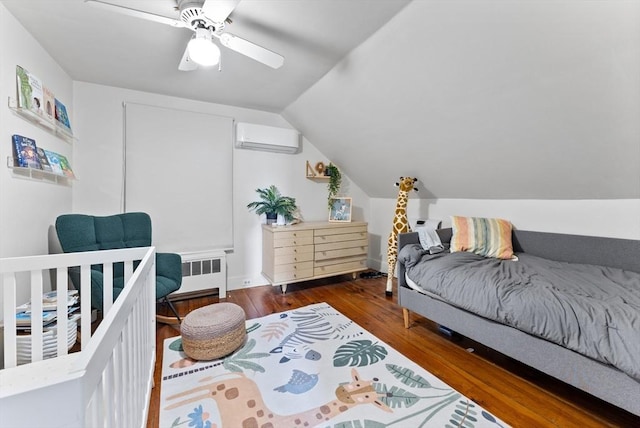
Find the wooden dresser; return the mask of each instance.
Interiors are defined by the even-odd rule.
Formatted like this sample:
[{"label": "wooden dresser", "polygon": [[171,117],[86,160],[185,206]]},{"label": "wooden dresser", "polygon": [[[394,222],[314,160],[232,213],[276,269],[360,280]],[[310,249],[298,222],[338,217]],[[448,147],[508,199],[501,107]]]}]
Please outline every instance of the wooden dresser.
[{"label": "wooden dresser", "polygon": [[287,284],[302,281],[343,274],[351,273],[355,276],[356,272],[367,269],[368,239],[367,223],[363,222],[334,223],[328,222],[306,222],[290,226],[274,226],[266,224],[262,226],[263,244],[262,273],[273,285],[280,285],[284,294]]}]

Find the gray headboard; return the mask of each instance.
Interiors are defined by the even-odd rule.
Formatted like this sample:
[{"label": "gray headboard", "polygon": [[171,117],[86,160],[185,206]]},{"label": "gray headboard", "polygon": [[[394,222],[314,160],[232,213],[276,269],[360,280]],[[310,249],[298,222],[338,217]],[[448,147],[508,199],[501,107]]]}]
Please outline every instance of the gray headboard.
[{"label": "gray headboard", "polygon": [[[513,246],[515,252],[523,252],[549,259],[567,262],[593,264],[624,269],[640,273],[640,240],[635,240],[564,234],[518,230],[513,230]],[[443,243],[450,242],[452,231],[451,227],[437,231]]]}]

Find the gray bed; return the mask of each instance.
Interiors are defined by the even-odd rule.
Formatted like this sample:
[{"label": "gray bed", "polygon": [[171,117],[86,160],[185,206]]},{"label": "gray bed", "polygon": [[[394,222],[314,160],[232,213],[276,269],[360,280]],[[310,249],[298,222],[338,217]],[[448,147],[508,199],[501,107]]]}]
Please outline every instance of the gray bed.
[{"label": "gray bed", "polygon": [[[416,233],[401,234],[399,238],[398,279],[398,298],[405,317],[405,326],[409,327],[409,311],[413,311],[435,322],[637,415],[640,415],[640,369],[637,355],[640,348],[640,331],[637,324],[638,276],[634,273],[640,273],[640,241],[525,231],[513,231],[514,251],[520,255],[519,262],[487,260],[472,254],[455,253],[444,256],[419,254],[419,240]],[[574,293],[579,297],[583,291],[572,282],[584,277],[588,279],[595,274],[608,278],[620,290],[603,299],[623,304],[613,306],[610,312],[632,310],[621,316],[624,322],[605,319],[598,307],[583,307],[582,302],[570,303],[564,301],[566,295]],[[544,311],[566,324],[563,328],[569,331],[577,329],[570,323],[575,319],[591,320],[597,328],[591,333],[582,333],[573,338],[545,322],[540,326],[539,319],[529,327],[525,321]],[[523,281],[522,271],[530,266],[549,274],[534,285],[526,283],[514,288],[508,286],[507,282],[519,283]],[[499,276],[504,284],[484,292],[478,285],[495,276],[492,270],[501,272]],[[509,290],[502,298],[521,305],[512,307],[497,301],[494,291],[502,288]],[[544,303],[534,301],[533,288],[545,288],[548,301]],[[593,287],[587,293],[604,293],[610,286],[598,288],[587,280],[585,286]],[[451,229],[437,231],[444,244],[450,241]],[[465,271],[457,267],[470,263],[474,268]],[[470,300],[481,303],[476,309],[470,304]],[[407,267],[411,268],[411,280],[406,277]],[[578,273],[571,276],[565,273],[574,270]],[[578,264],[567,267],[563,262]],[[546,282],[549,287],[539,287]]]}]

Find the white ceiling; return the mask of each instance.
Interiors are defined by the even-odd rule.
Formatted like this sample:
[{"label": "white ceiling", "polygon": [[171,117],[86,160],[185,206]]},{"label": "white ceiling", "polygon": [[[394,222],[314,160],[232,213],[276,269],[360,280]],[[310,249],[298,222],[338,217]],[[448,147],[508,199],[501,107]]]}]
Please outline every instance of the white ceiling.
[{"label": "white ceiling", "polygon": [[[242,0],[230,16],[233,22],[225,30],[285,56],[284,66],[276,70],[222,47],[222,72],[216,67],[181,73],[177,68],[187,43],[193,33],[189,29],[178,28],[123,15],[91,6],[82,0],[1,0],[7,8],[74,80],[132,89],[223,104],[280,112],[329,71],[348,53],[375,32],[407,4],[409,0]],[[108,0],[112,3],[179,19],[175,0]]]},{"label": "white ceiling", "polygon": [[[393,184],[402,175],[420,178],[420,198],[501,199],[639,199],[640,187],[640,1],[582,0],[328,0],[242,0],[231,15],[233,22],[225,30],[284,55],[286,64],[277,71],[222,47],[223,70],[177,71],[177,67],[191,32],[95,8],[79,0],[0,0],[74,80],[82,81],[280,113],[369,196],[391,198],[398,194]],[[175,0],[112,0],[121,4],[176,18]]]}]

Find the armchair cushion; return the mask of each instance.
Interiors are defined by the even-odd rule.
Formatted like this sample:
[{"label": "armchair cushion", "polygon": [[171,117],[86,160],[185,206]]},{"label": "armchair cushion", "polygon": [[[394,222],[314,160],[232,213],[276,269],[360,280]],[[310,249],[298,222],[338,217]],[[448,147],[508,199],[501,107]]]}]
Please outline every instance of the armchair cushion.
[{"label": "armchair cushion", "polygon": [[[65,253],[151,246],[151,237],[152,233],[151,220],[147,213],[135,212],[102,217],[79,214],[67,214],[59,216],[56,221],[56,230],[62,248]],[[179,254],[171,253],[156,253],[156,298],[161,299],[180,288],[182,280],[181,258]],[[93,265],[91,269],[92,307],[102,309],[103,291],[102,265]],[[113,270],[114,282],[114,300],[119,295],[124,286],[124,272],[122,263],[116,263]],[[79,271],[71,269],[69,274],[73,284],[79,290]]]}]

